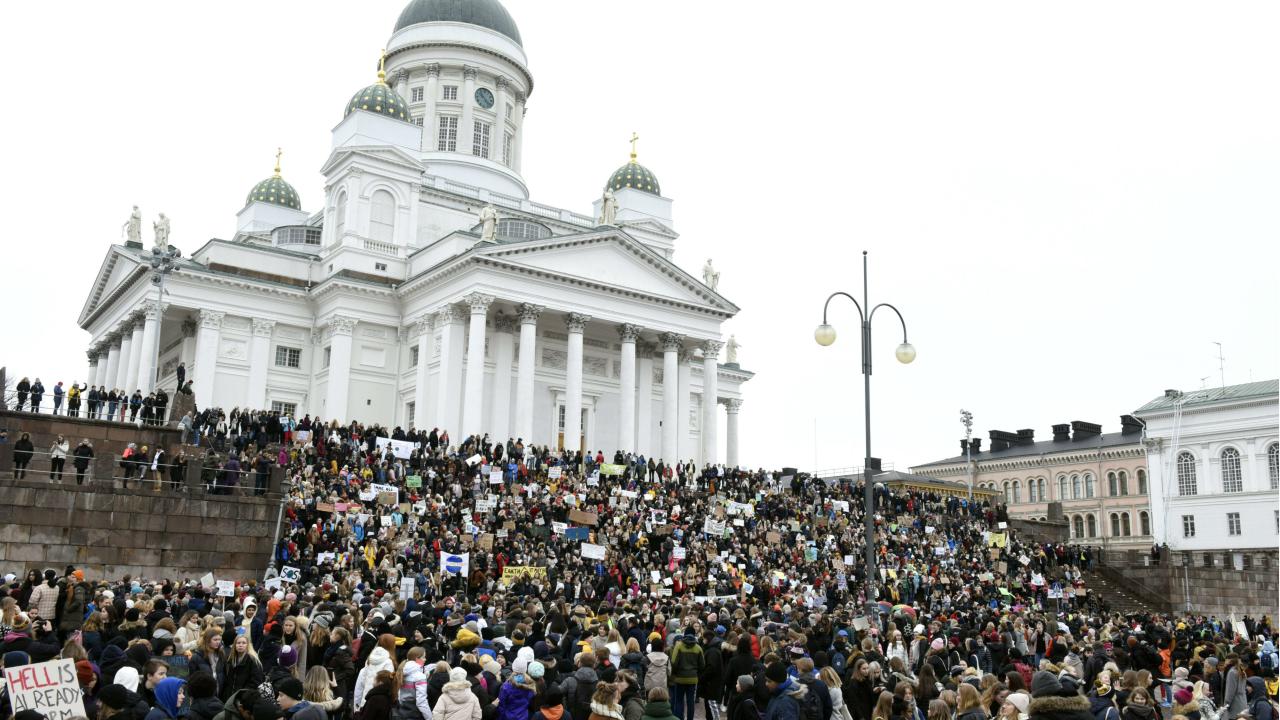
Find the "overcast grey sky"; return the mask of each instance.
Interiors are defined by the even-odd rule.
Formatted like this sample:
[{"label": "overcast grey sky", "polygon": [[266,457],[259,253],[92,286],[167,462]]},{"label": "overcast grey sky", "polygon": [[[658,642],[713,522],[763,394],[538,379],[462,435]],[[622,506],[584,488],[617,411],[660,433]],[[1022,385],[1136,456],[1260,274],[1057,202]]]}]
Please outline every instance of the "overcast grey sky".
[{"label": "overcast grey sky", "polygon": [[[899,468],[956,454],[961,406],[976,413],[976,431],[1033,427],[1042,438],[1051,424],[1082,418],[1115,430],[1119,417],[1168,388],[1219,382],[1215,340],[1225,347],[1227,383],[1276,377],[1280,94],[1275,93],[1280,5],[1271,2],[891,3],[612,2],[505,0],[520,27],[536,84],[527,109],[524,174],[535,200],[587,212],[607,177],[627,156],[630,132],[640,133],[639,153],[675,203],[678,263],[696,275],[707,256],[722,270],[721,291],[743,309],[725,328],[739,337],[743,365],[756,372],[742,410],[742,460],[750,465],[835,467],[861,464],[863,422],[856,310],[833,304],[838,343],[821,349],[811,339],[828,292],[860,292],[859,252],[871,251],[872,302],[894,302],[903,312],[920,359],[903,367],[892,358],[898,331],[891,314],[876,316],[873,452]],[[162,210],[173,218],[173,242],[189,253],[210,237],[228,237],[248,189],[270,172],[276,146],[285,147],[284,172],[310,211],[320,207],[329,136],[352,92],[367,84],[404,2],[227,2],[28,3],[8,9],[0,36],[6,146],[3,298],[9,327],[0,365],[53,382],[84,380],[88,337],[74,325],[92,279],[134,202],[148,223]]]}]

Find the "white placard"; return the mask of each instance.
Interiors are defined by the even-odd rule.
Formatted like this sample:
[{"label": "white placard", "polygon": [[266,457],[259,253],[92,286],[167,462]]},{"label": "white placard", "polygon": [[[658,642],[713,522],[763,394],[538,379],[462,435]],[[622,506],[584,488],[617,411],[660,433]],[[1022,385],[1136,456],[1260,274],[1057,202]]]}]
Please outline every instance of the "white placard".
[{"label": "white placard", "polygon": [[597,471],[587,478],[586,486],[597,487],[599,486],[600,475]]},{"label": "white placard", "polygon": [[282,566],[280,573],[280,578],[285,581],[291,583],[298,583],[301,578],[301,571],[299,568],[291,566]]},{"label": "white placard", "polygon": [[416,589],[415,585],[415,581],[413,577],[403,577],[400,584],[399,598],[406,601],[411,600]]},{"label": "white placard", "polygon": [[479,454],[475,454],[465,460],[469,466],[474,466],[482,461],[483,457]]},{"label": "white placard", "polygon": [[553,533],[560,535],[564,533],[568,526],[566,523],[552,521],[552,527]]},{"label": "white placard", "polygon": [[585,558],[603,560],[606,554],[606,546],[583,542],[581,546],[581,556]]},{"label": "white placard", "polygon": [[376,493],[387,492],[399,495],[398,494],[398,489],[396,486],[388,484],[372,483],[368,487]]},{"label": "white placard", "polygon": [[39,663],[6,668],[4,672],[13,714],[31,710],[43,715],[48,720],[63,720],[86,715],[74,659],[60,659]]},{"label": "white placard", "polygon": [[853,565],[855,561],[853,555],[843,555],[843,561],[846,566]]},{"label": "white placard", "polygon": [[659,583],[661,580],[661,575],[660,571],[656,570],[651,570],[651,577],[652,583]]},{"label": "white placard", "polygon": [[442,552],[440,556],[442,574],[454,574],[466,578],[469,574],[469,553],[463,553],[455,554]]},{"label": "white placard", "polygon": [[620,496],[630,499],[634,499],[638,497],[638,491],[620,490],[619,493]]},{"label": "white placard", "polygon": [[387,447],[391,448],[394,457],[406,460],[410,458],[412,453],[416,448],[415,443],[401,440],[395,440],[384,437],[377,437],[375,442],[379,455],[384,454]]},{"label": "white placard", "polygon": [[998,523],[998,528],[1002,530],[1003,530],[1007,528],[1007,522],[1002,521]]},{"label": "white placard", "polygon": [[925,533],[930,535],[934,533],[936,527],[932,526],[926,526],[925,529]]},{"label": "white placard", "polygon": [[389,527],[393,524],[391,516],[387,515],[381,515],[380,518],[380,527]]},{"label": "white placard", "polygon": [[489,484],[503,484],[503,471],[499,469],[490,470],[489,479]]},{"label": "white placard", "polygon": [[674,559],[679,560],[684,560],[686,557],[686,549],[680,546],[676,546],[673,550],[673,555]]},{"label": "white placard", "polygon": [[212,589],[215,585],[215,577],[212,572],[204,574],[200,580],[201,586],[207,589]]},{"label": "white placard", "polygon": [[866,617],[855,617],[852,622],[853,626],[856,631],[861,631],[869,628],[869,623]]},{"label": "white placard", "polygon": [[265,588],[272,590],[277,590],[282,589],[282,583],[280,577],[275,577],[266,580],[264,584]]},{"label": "white placard", "polygon": [[548,468],[547,477],[550,479],[559,479],[562,474],[562,468],[559,466],[555,466]]},{"label": "white placard", "polygon": [[234,592],[235,584],[233,580],[216,580],[217,595],[221,597],[234,597]]},{"label": "white placard", "polygon": [[742,586],[742,592],[747,595],[751,595],[754,591],[754,586],[750,583],[746,583],[744,582]]}]

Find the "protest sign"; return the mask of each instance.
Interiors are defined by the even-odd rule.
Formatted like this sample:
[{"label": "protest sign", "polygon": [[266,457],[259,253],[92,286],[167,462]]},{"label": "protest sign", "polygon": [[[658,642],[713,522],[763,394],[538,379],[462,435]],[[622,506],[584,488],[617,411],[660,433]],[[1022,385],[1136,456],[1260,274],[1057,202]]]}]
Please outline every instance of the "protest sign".
[{"label": "protest sign", "polygon": [[686,557],[686,548],[681,546],[677,546],[673,548],[673,558],[677,560],[684,560]]},{"label": "protest sign", "polygon": [[221,597],[233,597],[234,595],[235,582],[232,580],[216,580],[217,595]]},{"label": "protest sign", "polygon": [[501,578],[501,582],[509,586],[513,584],[523,576],[528,575],[531,579],[535,579],[546,582],[547,578],[547,570],[545,567],[533,566],[520,566],[508,565],[503,567],[503,572]]},{"label": "protest sign", "polygon": [[302,574],[299,568],[291,566],[283,566],[280,571],[280,578],[285,581],[291,583],[297,583],[300,581]]},{"label": "protest sign", "polygon": [[406,460],[411,457],[413,450],[417,448],[414,442],[399,440],[394,440],[384,437],[377,437],[375,442],[379,455],[383,455],[389,446],[393,454],[398,459]]},{"label": "protest sign", "polygon": [[567,523],[552,521],[552,529],[553,533],[558,534],[563,534],[568,527]]},{"label": "protest sign", "polygon": [[211,573],[206,573],[200,580],[201,586],[207,589],[212,589],[215,585],[215,576]]},{"label": "protest sign", "polygon": [[588,477],[586,482],[587,486],[598,487],[600,479],[600,474],[597,472]]},{"label": "protest sign", "polygon": [[562,474],[562,468],[559,466],[556,466],[548,468],[547,477],[550,479],[559,479]]},{"label": "protest sign", "polygon": [[588,528],[580,527],[570,527],[565,530],[564,534],[566,539],[572,541],[584,541],[589,540],[590,532]]},{"label": "protest sign", "polygon": [[636,499],[638,496],[638,491],[620,490],[619,493],[620,496],[630,499]]},{"label": "protest sign", "polygon": [[405,486],[409,488],[422,488],[422,479],[420,475],[411,475],[406,478]]},{"label": "protest sign", "polygon": [[603,560],[606,554],[606,550],[605,546],[588,543],[581,544],[581,556],[585,558]]},{"label": "protest sign", "polygon": [[502,470],[498,469],[490,470],[489,479],[489,484],[502,484],[504,479]]},{"label": "protest sign", "polygon": [[781,542],[781,537],[779,533],[772,531],[766,532],[766,542],[770,544],[775,544]]},{"label": "protest sign", "polygon": [[573,522],[585,526],[594,527],[598,521],[598,517],[596,513],[579,510],[574,509],[569,512],[569,519]]},{"label": "protest sign", "polygon": [[600,467],[600,474],[606,476],[615,476],[624,475],[627,466],[621,464],[602,464]]},{"label": "protest sign", "polygon": [[494,535],[489,533],[484,533],[480,535],[477,545],[478,545],[479,549],[486,551],[492,551],[494,542]]},{"label": "protest sign", "polygon": [[334,512],[335,508],[334,504],[321,502],[316,504],[316,512],[330,513]]},{"label": "protest sign", "polygon": [[48,720],[65,720],[86,715],[74,659],[59,659],[46,662],[5,668],[4,672],[12,711],[15,715],[28,710],[36,712]]},{"label": "protest sign", "polygon": [[466,461],[469,466],[474,466],[483,460],[483,456],[479,454],[475,454],[467,458]]}]

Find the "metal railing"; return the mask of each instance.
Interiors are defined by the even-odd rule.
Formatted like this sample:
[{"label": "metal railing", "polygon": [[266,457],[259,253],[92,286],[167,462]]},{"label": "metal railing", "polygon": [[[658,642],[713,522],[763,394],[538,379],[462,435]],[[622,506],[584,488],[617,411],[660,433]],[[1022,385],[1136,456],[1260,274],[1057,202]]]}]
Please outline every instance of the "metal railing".
[{"label": "metal railing", "polygon": [[[821,470],[814,473],[814,477],[822,479],[833,477],[841,477],[860,478],[863,474],[864,470],[863,466],[850,466],[852,467],[834,468]],[[879,473],[893,471],[895,468],[893,463],[882,463]]]},{"label": "metal railing", "polygon": [[[203,454],[187,458],[181,463],[165,462],[155,463],[153,458],[125,467],[128,461],[117,455],[91,457],[85,470],[80,472],[75,466],[74,446],[66,453],[61,466],[57,466],[51,450],[33,450],[30,459],[21,466],[12,445],[15,439],[11,437],[9,445],[2,450],[6,453],[15,453],[13,470],[10,474],[13,480],[44,481],[52,485],[83,485],[87,487],[100,487],[105,484],[124,489],[164,490],[188,493],[194,490],[212,495],[265,496],[270,484],[270,472],[259,482],[256,469],[251,466],[233,470],[239,475],[235,485],[217,483],[217,476],[224,468],[204,465],[206,458]],[[97,473],[109,457],[112,471],[105,475]],[[200,472],[200,482],[191,482],[193,472]],[[166,450],[164,456],[169,459],[172,455]]]}]

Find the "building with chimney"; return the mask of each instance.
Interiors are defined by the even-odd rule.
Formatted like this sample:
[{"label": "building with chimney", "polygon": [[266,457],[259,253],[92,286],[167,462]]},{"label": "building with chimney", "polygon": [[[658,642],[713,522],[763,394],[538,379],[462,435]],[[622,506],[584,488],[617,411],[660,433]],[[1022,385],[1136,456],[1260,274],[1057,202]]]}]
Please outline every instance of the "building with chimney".
[{"label": "building with chimney", "polygon": [[1051,439],[1036,440],[1033,428],[1014,431],[990,430],[990,445],[984,449],[982,439],[961,440],[960,455],[911,467],[911,472],[998,492],[1013,519],[1050,519],[1050,503],[1060,503],[1063,520],[1068,523],[1072,542],[1118,549],[1152,545],[1152,522],[1149,499],[1149,477],[1141,421],[1130,415],[1121,416],[1119,432],[1104,433],[1101,425],[1081,420],[1052,426]]}]

